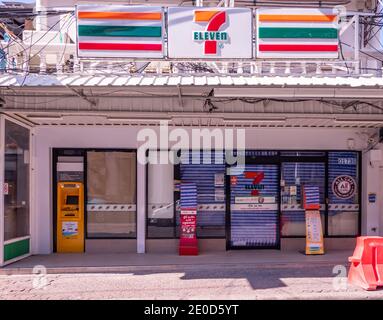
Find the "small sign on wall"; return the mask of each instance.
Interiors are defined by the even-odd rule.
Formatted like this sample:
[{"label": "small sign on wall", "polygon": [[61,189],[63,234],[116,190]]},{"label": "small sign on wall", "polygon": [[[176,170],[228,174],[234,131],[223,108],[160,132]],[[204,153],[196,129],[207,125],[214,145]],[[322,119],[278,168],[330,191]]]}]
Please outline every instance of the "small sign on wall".
[{"label": "small sign on wall", "polygon": [[3,193],[4,195],[8,195],[9,193],[9,184],[8,183],[4,183],[3,186]]},{"label": "small sign on wall", "polygon": [[376,193],[369,193],[368,196],[368,202],[371,203],[375,203],[376,201]]}]

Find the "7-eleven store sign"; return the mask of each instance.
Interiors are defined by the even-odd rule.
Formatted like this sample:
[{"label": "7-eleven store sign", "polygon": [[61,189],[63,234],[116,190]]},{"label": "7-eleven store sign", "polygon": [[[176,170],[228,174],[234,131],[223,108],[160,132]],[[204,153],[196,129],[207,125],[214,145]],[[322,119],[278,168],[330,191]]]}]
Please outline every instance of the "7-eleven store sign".
[{"label": "7-eleven store sign", "polygon": [[168,54],[170,58],[210,58],[214,59],[225,58],[252,58],[252,14],[250,9],[244,8],[210,8],[182,7],[170,7],[168,10]]},{"label": "7-eleven store sign", "polygon": [[199,23],[206,23],[206,31],[193,31],[193,41],[204,41],[204,55],[212,54],[216,55],[218,51],[218,42],[228,42],[228,36],[227,32],[223,31],[219,31],[221,27],[225,24],[227,15],[226,11],[203,11],[196,10],[194,13],[194,22]]}]

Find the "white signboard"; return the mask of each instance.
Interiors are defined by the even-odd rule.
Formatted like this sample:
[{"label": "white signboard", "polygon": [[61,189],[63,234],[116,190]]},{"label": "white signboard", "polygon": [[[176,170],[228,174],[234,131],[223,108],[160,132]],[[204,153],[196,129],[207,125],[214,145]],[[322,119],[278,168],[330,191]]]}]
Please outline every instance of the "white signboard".
[{"label": "white signboard", "polygon": [[181,213],[179,214],[184,215],[196,215],[197,213],[197,211],[195,210],[181,210]]},{"label": "white signboard", "polygon": [[116,5],[76,5],[77,25],[77,44],[78,56],[84,58],[160,58],[164,58],[164,15],[163,8],[159,7]]},{"label": "white signboard", "polygon": [[275,203],[275,197],[266,197],[256,196],[253,196],[249,197],[235,197],[235,203],[242,204],[250,204],[257,203],[261,204],[265,203],[269,204],[271,203]]},{"label": "white signboard", "polygon": [[290,58],[296,59],[305,58],[338,58],[339,45],[338,24],[338,11],[334,9],[310,8],[261,8],[256,10],[256,56],[259,58],[277,58],[281,59]]},{"label": "white signboard", "polygon": [[234,211],[273,211],[278,210],[278,204],[263,204],[256,203],[252,204],[231,204],[231,210]]},{"label": "white signboard", "polygon": [[168,7],[168,54],[169,58],[210,58],[214,59],[221,58],[252,58],[252,14],[251,10],[247,8],[183,7]]}]

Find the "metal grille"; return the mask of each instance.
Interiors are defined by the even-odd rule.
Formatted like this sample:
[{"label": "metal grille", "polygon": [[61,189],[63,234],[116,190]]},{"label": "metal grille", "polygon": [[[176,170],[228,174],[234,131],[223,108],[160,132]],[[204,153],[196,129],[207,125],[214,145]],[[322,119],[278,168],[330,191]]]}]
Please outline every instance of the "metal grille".
[{"label": "metal grille", "polygon": [[[198,206],[197,219],[197,236],[201,237],[221,237],[225,236],[225,187],[224,183],[225,171],[225,166],[223,152],[207,152],[194,151],[190,152],[182,152],[181,157],[180,171],[182,183],[194,183],[197,187],[197,202]],[[223,176],[223,185],[217,185],[217,175]],[[177,225],[179,225],[179,212],[177,212]]]},{"label": "metal grille", "polygon": [[[305,184],[314,185],[319,187],[319,201],[323,210],[325,207],[325,163],[282,163],[282,180],[284,180],[286,186],[297,186],[296,203],[301,204],[302,199],[300,186]],[[282,195],[282,210],[281,223],[298,222],[305,223],[305,213],[303,208],[296,210],[289,210],[287,211],[283,210],[284,204],[288,204],[288,198]],[[321,214],[325,213],[324,209]]]},{"label": "metal grille", "polygon": [[[247,164],[244,173],[233,178],[236,182],[231,182],[231,194],[230,198],[231,208],[231,234],[230,245],[233,247],[277,247],[279,240],[279,227],[278,202],[279,201],[278,188],[279,177],[277,165],[253,165]],[[265,174],[263,180],[259,183],[262,187],[258,194],[263,198],[269,197],[275,199],[274,203],[262,206],[256,209],[251,209],[251,204],[238,206],[236,203],[236,197],[251,197],[252,193],[248,186],[253,186],[254,179],[246,177],[246,172],[256,172]]]}]

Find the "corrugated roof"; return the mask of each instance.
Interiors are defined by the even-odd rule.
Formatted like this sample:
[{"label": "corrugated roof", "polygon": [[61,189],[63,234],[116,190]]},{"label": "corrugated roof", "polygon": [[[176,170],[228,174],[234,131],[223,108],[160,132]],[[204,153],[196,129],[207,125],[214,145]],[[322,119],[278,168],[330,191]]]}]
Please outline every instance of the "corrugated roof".
[{"label": "corrugated roof", "polygon": [[302,77],[289,76],[285,77],[279,76],[265,76],[240,74],[226,75],[179,75],[175,74],[169,75],[154,75],[150,74],[128,75],[119,75],[87,74],[81,75],[77,74],[59,75],[17,75],[5,74],[0,76],[0,87],[61,87],[66,86],[93,87],[140,86],[144,87],[149,86],[266,86],[270,87],[299,86],[311,87],[309,86],[344,87],[379,87],[383,86],[383,78],[377,77]]}]

